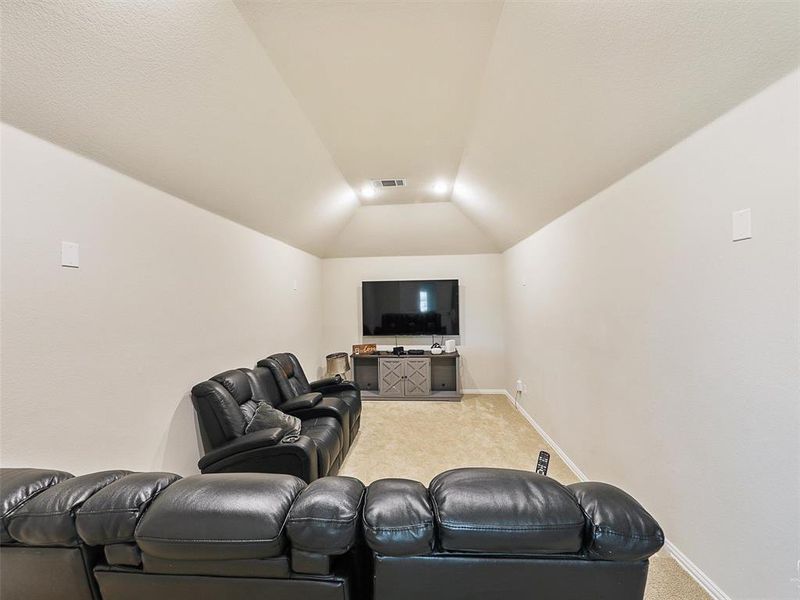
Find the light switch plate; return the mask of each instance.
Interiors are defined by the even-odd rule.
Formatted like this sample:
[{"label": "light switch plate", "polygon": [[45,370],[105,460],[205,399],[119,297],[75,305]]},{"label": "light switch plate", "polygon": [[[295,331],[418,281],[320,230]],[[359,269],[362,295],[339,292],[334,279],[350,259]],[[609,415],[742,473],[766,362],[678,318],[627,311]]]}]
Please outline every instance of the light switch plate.
[{"label": "light switch plate", "polygon": [[751,209],[746,209],[740,210],[732,213],[732,241],[740,241],[752,238],[751,223]]},{"label": "light switch plate", "polygon": [[61,256],[61,263],[63,267],[79,268],[79,243],[67,242],[62,241]]}]

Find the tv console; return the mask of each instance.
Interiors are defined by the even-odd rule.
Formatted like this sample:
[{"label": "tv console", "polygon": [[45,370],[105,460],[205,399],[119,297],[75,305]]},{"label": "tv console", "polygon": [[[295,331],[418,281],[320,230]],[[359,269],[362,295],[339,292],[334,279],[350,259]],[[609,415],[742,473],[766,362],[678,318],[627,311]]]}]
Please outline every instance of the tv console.
[{"label": "tv console", "polygon": [[460,375],[460,356],[458,352],[446,353],[435,355],[426,350],[423,354],[403,355],[398,356],[391,353],[351,354],[354,379],[361,389],[362,399],[375,400],[443,400],[458,401],[462,398]]}]

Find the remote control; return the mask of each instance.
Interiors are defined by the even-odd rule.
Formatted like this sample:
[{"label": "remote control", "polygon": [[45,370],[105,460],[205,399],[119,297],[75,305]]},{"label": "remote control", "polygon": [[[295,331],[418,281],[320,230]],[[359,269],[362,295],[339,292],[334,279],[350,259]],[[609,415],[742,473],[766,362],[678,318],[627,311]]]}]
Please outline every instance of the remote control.
[{"label": "remote control", "polygon": [[550,457],[549,453],[545,451],[540,451],[538,457],[536,469],[536,473],[545,476],[547,475]]}]

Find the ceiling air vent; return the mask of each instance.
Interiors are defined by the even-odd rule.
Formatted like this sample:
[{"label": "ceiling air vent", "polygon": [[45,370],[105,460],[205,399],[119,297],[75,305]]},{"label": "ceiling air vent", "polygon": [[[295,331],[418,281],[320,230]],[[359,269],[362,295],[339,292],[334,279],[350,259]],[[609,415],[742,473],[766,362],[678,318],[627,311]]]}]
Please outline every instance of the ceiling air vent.
[{"label": "ceiling air vent", "polygon": [[377,188],[385,188],[406,187],[406,179],[381,179],[379,180],[374,180],[373,185]]}]

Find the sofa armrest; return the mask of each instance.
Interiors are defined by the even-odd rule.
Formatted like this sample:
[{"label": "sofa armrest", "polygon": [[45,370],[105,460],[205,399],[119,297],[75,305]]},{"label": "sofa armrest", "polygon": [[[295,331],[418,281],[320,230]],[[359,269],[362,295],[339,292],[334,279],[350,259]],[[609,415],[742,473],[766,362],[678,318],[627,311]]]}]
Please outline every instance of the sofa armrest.
[{"label": "sofa armrest", "polygon": [[334,375],[330,377],[324,377],[308,384],[315,392],[322,388],[326,387],[330,385],[336,385],[342,382],[342,375]]},{"label": "sofa armrest", "polygon": [[279,405],[278,404],[278,409],[285,413],[290,414],[295,411],[311,408],[321,401],[322,397],[320,393],[313,392],[300,395]]},{"label": "sofa armrest", "polygon": [[340,383],[328,385],[315,390],[325,395],[338,393],[348,391],[355,391],[360,393],[361,390],[357,383],[347,380],[342,380]]},{"label": "sofa armrest", "polygon": [[310,484],[296,500],[288,517],[287,532],[293,548],[309,553],[329,555],[340,555],[349,551],[355,543],[360,526],[359,519],[365,492],[363,483],[352,477],[324,477]]},{"label": "sofa armrest", "polygon": [[287,443],[277,443],[271,446],[262,446],[234,453],[219,459],[214,462],[203,462],[197,463],[203,473],[228,473],[245,472],[278,473],[294,475],[308,482],[314,481],[319,476],[318,457],[317,448],[313,440],[306,436],[301,435],[295,442]]},{"label": "sofa armrest", "polygon": [[328,386],[340,384],[343,380],[341,376],[337,374],[333,376],[324,378],[314,381],[310,382],[310,386],[312,390],[317,391]]},{"label": "sofa armrest", "polygon": [[234,439],[224,445],[214,449],[204,455],[198,463],[198,467],[202,470],[209,465],[236,454],[258,448],[274,446],[280,442],[283,436],[284,432],[281,428],[276,427],[253,432]]},{"label": "sofa armrest", "polygon": [[427,489],[419,482],[403,479],[382,479],[372,483],[367,489],[363,513],[363,524],[367,543],[374,553],[390,556],[410,556],[430,554],[434,546],[435,527],[433,510]]},{"label": "sofa armrest", "polygon": [[310,408],[302,408],[292,411],[291,414],[303,420],[321,417],[335,417],[341,424],[349,423],[349,409],[345,402],[335,396],[333,397],[323,397],[320,401]]},{"label": "sofa armrest", "polygon": [[645,560],[658,551],[664,545],[664,533],[654,518],[632,496],[609,484],[593,482],[583,482],[567,486],[574,494],[584,513],[586,524],[585,545],[588,556],[593,559],[622,561]]}]

